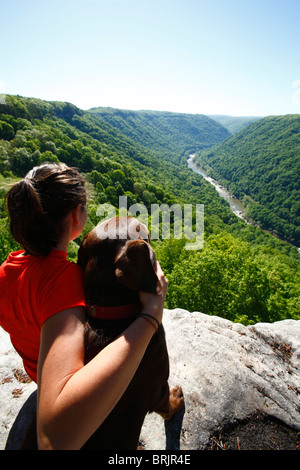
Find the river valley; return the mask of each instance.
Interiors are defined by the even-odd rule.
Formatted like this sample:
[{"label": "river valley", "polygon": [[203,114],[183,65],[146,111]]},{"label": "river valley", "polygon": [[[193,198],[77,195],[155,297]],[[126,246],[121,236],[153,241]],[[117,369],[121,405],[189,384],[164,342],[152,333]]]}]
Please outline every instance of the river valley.
[{"label": "river valley", "polygon": [[[246,222],[246,223],[251,224],[251,222],[247,220],[245,216],[246,210],[245,206],[236,198],[224,187],[219,183],[212,178],[207,175],[204,170],[197,167],[193,160],[196,154],[190,154],[187,160],[188,169],[189,168],[201,176],[215,187],[220,196],[224,198],[228,202],[233,213],[240,218]],[[264,231],[274,236],[276,236],[265,229]],[[299,254],[300,254],[300,248],[296,247]]]},{"label": "river valley", "polygon": [[188,159],[187,162],[188,167],[201,176],[215,187],[220,196],[224,198],[228,202],[233,213],[245,221],[249,223],[246,219],[245,216],[246,209],[242,202],[237,199],[225,188],[212,178],[207,175],[205,171],[196,166],[193,160],[195,155],[191,154]]}]

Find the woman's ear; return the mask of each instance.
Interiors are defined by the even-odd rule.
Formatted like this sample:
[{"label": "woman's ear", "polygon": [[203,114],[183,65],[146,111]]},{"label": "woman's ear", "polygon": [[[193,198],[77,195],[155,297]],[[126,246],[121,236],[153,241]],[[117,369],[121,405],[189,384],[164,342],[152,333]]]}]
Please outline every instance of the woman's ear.
[{"label": "woman's ear", "polygon": [[77,238],[77,236],[79,236],[83,229],[85,225],[87,218],[87,214],[86,207],[81,205],[79,205],[74,209],[72,210],[70,215],[71,219],[72,227],[72,239]]},{"label": "woman's ear", "polygon": [[78,225],[80,222],[81,217],[82,205],[79,204],[76,208],[71,211],[72,220],[75,225]]}]

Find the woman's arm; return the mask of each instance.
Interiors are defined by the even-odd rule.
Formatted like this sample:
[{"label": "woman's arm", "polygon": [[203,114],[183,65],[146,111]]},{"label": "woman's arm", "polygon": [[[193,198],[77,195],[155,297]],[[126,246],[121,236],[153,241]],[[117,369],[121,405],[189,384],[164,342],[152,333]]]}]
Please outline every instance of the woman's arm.
[{"label": "woman's arm", "polygon": [[[73,308],[59,313],[49,318],[42,327],[38,374],[38,441],[40,449],[79,449],[97,429],[115,406],[125,391],[137,369],[154,332],[153,326],[142,317],[137,318],[118,338],[103,350],[88,364],[84,365],[84,349],[83,326],[85,315],[84,308]],[[163,294],[159,296],[142,293],[141,298],[145,311],[154,315],[161,321],[164,300],[167,292],[167,281],[160,270],[160,277],[163,284]]]}]

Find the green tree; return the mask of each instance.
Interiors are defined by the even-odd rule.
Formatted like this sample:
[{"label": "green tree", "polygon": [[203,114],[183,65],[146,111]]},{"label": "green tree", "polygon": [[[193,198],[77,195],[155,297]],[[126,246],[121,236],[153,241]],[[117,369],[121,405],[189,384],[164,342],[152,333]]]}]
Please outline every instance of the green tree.
[{"label": "green tree", "polygon": [[32,156],[32,155],[27,149],[23,147],[14,150],[14,152],[11,158],[11,169],[16,175],[21,176],[23,177],[34,166],[34,162]]},{"label": "green tree", "polygon": [[50,151],[44,151],[40,156],[38,160],[38,164],[41,164],[46,162],[59,163],[59,160],[56,155],[55,155]]},{"label": "green tree", "polygon": [[108,202],[114,206],[117,207],[118,203],[118,198],[116,188],[112,186],[108,186],[105,191],[105,193],[107,197],[107,202]]},{"label": "green tree", "polygon": [[15,133],[14,128],[10,124],[6,122],[0,121],[0,139],[10,140],[14,137]]}]

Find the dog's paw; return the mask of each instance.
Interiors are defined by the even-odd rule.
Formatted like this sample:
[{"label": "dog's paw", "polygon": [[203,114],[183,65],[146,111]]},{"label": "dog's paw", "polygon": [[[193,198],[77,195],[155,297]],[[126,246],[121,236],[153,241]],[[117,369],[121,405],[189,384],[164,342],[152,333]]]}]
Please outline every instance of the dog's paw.
[{"label": "dog's paw", "polygon": [[173,413],[177,413],[178,412],[183,408],[184,404],[184,398],[182,388],[179,386],[174,386],[170,391],[169,399]]}]

